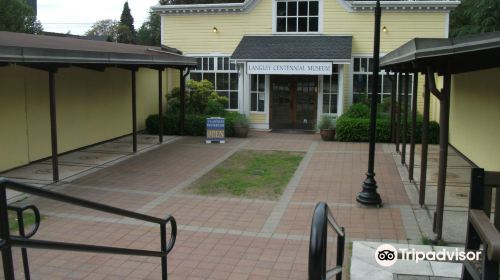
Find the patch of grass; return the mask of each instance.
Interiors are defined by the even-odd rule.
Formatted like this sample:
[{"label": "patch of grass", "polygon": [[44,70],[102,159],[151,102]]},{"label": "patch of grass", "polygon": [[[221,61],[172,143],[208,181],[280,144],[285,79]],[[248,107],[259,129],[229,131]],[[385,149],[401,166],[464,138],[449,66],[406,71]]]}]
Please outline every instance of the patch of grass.
[{"label": "patch of grass", "polygon": [[[10,231],[17,235],[18,233],[19,226],[17,218],[17,213],[13,211],[8,211],[9,227]],[[35,222],[35,216],[32,212],[28,211],[24,213],[23,214],[24,222],[24,226],[26,233],[30,230],[29,229]],[[41,219],[43,218],[42,216]]]},{"label": "patch of grass", "polygon": [[230,196],[265,199],[277,199],[281,194],[293,175],[305,153],[294,152],[245,150],[238,152],[220,164],[188,188],[187,192],[203,195],[211,195]]},{"label": "patch of grass", "polygon": [[448,246],[448,243],[446,241],[442,240],[436,241],[426,236],[422,236],[422,240],[421,241],[423,245],[427,245],[442,246]]}]

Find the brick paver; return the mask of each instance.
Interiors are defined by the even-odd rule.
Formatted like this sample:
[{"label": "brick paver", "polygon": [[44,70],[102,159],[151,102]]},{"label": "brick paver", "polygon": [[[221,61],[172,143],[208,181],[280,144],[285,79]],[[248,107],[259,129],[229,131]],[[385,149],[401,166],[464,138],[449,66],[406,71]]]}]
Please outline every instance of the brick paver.
[{"label": "brick paver", "polygon": [[[179,228],[177,242],[169,257],[169,279],[306,279],[308,244],[312,211],[317,201],[328,201],[337,222],[345,227],[348,240],[357,239],[406,241],[412,218],[407,213],[409,202],[391,153],[385,151],[383,145],[377,145],[376,172],[381,194],[386,204],[382,209],[361,208],[354,202],[364,176],[368,154],[368,144],[361,143],[322,142],[318,135],[253,132],[248,139],[230,139],[226,145],[206,145],[199,137],[187,137],[136,156],[73,181],[52,186],[56,191],[160,217],[171,214],[176,218]],[[303,151],[307,153],[294,177],[285,190],[285,194],[277,201],[202,196],[185,193],[182,189],[239,149]],[[36,238],[61,241],[156,250],[159,248],[159,230],[156,226],[38,198],[27,199],[39,207],[44,218]],[[29,249],[33,279],[160,279],[161,267],[158,259],[151,258]],[[19,278],[23,276],[19,250],[15,249],[16,272]],[[331,239],[329,249],[329,264],[334,261],[336,243]]]}]

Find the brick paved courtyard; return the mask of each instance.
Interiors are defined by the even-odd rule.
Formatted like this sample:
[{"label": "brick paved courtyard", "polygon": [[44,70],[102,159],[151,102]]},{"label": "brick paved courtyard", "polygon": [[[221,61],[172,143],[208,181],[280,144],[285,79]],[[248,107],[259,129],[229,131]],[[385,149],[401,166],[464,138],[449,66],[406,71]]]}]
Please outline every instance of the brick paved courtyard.
[{"label": "brick paved courtyard", "polygon": [[[226,145],[206,145],[200,137],[181,137],[176,140],[83,176],[78,176],[49,187],[56,191],[160,217],[171,214],[175,217],[179,226],[177,243],[169,256],[169,279],[306,279],[308,243],[312,211],[317,201],[325,201],[329,204],[338,223],[346,228],[348,241],[361,240],[406,243],[419,243],[421,238],[413,212],[390,148],[382,144],[377,146],[376,165],[377,179],[384,202],[383,209],[359,208],[354,200],[364,176],[368,155],[368,144],[361,143],[322,142],[318,135],[284,134],[255,132],[247,139],[230,138]],[[240,149],[302,151],[307,153],[282,196],[277,201],[200,196],[183,193],[183,189]],[[27,198],[39,207],[44,218],[35,238],[62,241],[157,250],[159,246],[159,230],[156,226],[38,198]],[[160,279],[160,264],[158,259],[153,258],[65,252],[29,249],[29,254],[33,279]],[[21,279],[22,269],[19,250],[15,249],[16,273]]]}]

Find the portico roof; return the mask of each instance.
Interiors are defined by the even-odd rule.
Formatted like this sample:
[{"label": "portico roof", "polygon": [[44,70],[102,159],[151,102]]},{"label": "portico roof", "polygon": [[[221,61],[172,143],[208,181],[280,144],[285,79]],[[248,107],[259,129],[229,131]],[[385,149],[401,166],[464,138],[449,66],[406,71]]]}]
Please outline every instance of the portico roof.
[{"label": "portico roof", "polygon": [[352,36],[335,36],[313,35],[302,36],[298,35],[294,36],[289,36],[275,35],[273,36],[244,36],[233,53],[230,59],[241,61],[328,61],[342,63],[350,63],[351,59],[352,43]]},{"label": "portico roof", "polygon": [[172,48],[125,44],[109,42],[96,41],[62,37],[17,33],[0,31],[0,65],[13,63],[34,65],[35,64],[43,65],[56,64],[64,65],[68,64],[75,65],[85,64],[89,65],[112,66],[118,65],[144,67],[176,67],[183,68],[196,66],[196,59],[183,56],[181,52]]}]

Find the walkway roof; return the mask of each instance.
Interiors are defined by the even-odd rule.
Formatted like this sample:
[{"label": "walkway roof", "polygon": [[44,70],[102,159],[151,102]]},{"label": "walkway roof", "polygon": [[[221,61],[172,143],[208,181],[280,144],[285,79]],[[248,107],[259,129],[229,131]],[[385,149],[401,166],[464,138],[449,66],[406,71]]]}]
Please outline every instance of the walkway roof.
[{"label": "walkway roof", "polygon": [[148,67],[155,68],[167,67],[182,68],[196,66],[196,59],[183,56],[180,51],[166,47],[157,47],[116,43],[52,36],[26,34],[0,31],[0,64],[8,64],[12,63],[27,64],[31,65],[36,64],[46,66],[50,64],[62,65],[71,64],[80,64],[106,66]]},{"label": "walkway roof", "polygon": [[397,71],[415,71],[424,72],[428,66],[440,73],[447,72],[452,74],[496,67],[500,67],[500,59],[496,59],[500,56],[500,32],[494,32],[456,38],[415,38],[381,58],[381,67],[387,69]]}]

